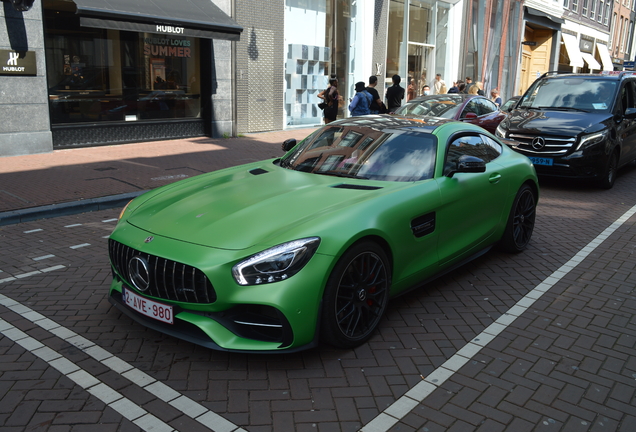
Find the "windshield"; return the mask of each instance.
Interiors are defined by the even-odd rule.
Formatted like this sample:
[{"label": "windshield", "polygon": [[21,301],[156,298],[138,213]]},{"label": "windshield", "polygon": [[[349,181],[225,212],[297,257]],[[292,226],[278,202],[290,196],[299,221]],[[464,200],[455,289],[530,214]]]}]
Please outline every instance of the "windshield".
[{"label": "windshield", "polygon": [[300,143],[294,150],[283,157],[280,163],[282,167],[310,173],[342,177],[403,182],[417,181],[432,178],[434,170],[437,142],[436,137],[429,133],[389,129],[381,130],[370,127],[333,125],[321,128]]},{"label": "windshield", "polygon": [[553,109],[591,111],[605,111],[611,108],[618,81],[602,80],[584,77],[563,77],[537,80],[523,97],[519,105],[520,108]]},{"label": "windshield", "polygon": [[408,103],[396,111],[396,114],[405,115],[430,116],[440,117],[450,119],[455,119],[463,103],[463,98],[458,96],[443,96],[439,97],[417,101],[413,101]]}]

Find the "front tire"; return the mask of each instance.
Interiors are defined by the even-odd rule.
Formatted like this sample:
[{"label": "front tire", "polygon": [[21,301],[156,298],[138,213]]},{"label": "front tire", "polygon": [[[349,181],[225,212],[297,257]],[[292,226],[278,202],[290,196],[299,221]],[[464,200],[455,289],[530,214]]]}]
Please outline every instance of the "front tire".
[{"label": "front tire", "polygon": [[618,161],[619,157],[617,151],[614,151],[610,157],[608,161],[607,165],[601,178],[600,177],[599,186],[604,189],[611,189],[614,185],[616,178],[618,170]]},{"label": "front tire", "polygon": [[536,216],[536,205],[537,203],[535,193],[531,187],[526,184],[520,188],[514,201],[511,209],[504,234],[500,242],[500,249],[506,252],[513,253],[518,253],[524,250],[529,243],[532,235]]},{"label": "front tire", "polygon": [[325,290],[322,321],[321,336],[322,340],[338,348],[349,349],[360,345],[369,339],[377,327],[387,307],[391,282],[391,272],[387,256],[383,249],[374,242],[366,241],[356,244],[344,253],[334,268],[328,280]]}]

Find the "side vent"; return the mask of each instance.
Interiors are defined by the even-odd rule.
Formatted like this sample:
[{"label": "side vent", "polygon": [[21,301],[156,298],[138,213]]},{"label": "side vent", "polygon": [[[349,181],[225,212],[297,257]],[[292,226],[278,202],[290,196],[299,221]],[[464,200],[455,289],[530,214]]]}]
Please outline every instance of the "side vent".
[{"label": "side vent", "polygon": [[419,238],[434,232],[435,228],[435,212],[418,217],[411,221],[411,228],[413,233],[416,238]]},{"label": "side vent", "polygon": [[264,174],[269,172],[261,168],[257,168],[249,171],[252,175],[259,175]]},{"label": "side vent", "polygon": [[382,189],[382,187],[372,186],[359,185],[349,184],[341,184],[333,186],[333,188],[347,189],[358,190],[375,190]]}]

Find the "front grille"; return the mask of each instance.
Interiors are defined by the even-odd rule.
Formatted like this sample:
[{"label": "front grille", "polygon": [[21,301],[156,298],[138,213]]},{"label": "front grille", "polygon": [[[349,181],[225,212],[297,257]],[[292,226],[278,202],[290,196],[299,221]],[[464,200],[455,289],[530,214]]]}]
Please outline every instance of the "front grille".
[{"label": "front grille", "polygon": [[510,134],[509,139],[519,142],[517,148],[525,153],[531,153],[543,156],[558,156],[567,154],[572,149],[576,143],[576,137],[552,136],[540,136],[545,142],[545,146],[540,149],[533,148],[532,144],[533,140],[539,136],[517,134]]},{"label": "front grille", "polygon": [[139,257],[147,263],[149,283],[148,289],[139,291],[145,295],[173,301],[204,304],[216,302],[216,293],[210,281],[202,271],[194,267],[174,261],[141,252],[109,238],[109,254],[111,262],[117,272],[129,286],[135,286],[132,282],[129,266],[130,261],[135,257]]}]

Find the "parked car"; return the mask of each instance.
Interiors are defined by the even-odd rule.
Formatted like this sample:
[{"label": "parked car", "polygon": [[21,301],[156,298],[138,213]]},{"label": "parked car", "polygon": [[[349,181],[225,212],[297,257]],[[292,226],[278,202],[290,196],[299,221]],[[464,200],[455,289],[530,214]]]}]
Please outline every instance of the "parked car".
[{"label": "parked car", "polygon": [[505,118],[505,114],[500,110],[494,102],[482,96],[477,95],[455,94],[442,94],[436,95],[422,96],[411,100],[397,110],[395,114],[401,115],[432,116],[461,121],[474,124],[494,133],[499,123]]},{"label": "parked car", "polygon": [[531,158],[539,176],[547,176],[595,179],[600,186],[608,189],[613,187],[618,169],[636,158],[636,77],[630,73],[610,74],[563,74],[548,72],[536,80],[525,93],[508,117],[500,124],[496,132],[497,136],[517,141],[511,148]]},{"label": "parked car", "polygon": [[212,172],[161,187],[132,200],[123,211],[108,244],[113,276],[108,299],[123,313],[146,326],[193,343],[220,350],[271,352],[301,350],[317,345],[320,339],[339,348],[353,348],[369,339],[379,323],[390,299],[487,251],[493,244],[510,253],[523,251],[531,240],[539,191],[535,172],[529,159],[513,151],[488,132],[474,125],[435,118],[404,118],[382,115],[346,119],[327,124],[299,143],[291,139],[282,144],[287,152],[283,157]]},{"label": "parked car", "polygon": [[512,109],[516,103],[521,97],[522,96],[513,96],[504,103],[500,108],[502,111],[507,113],[512,111]]}]

